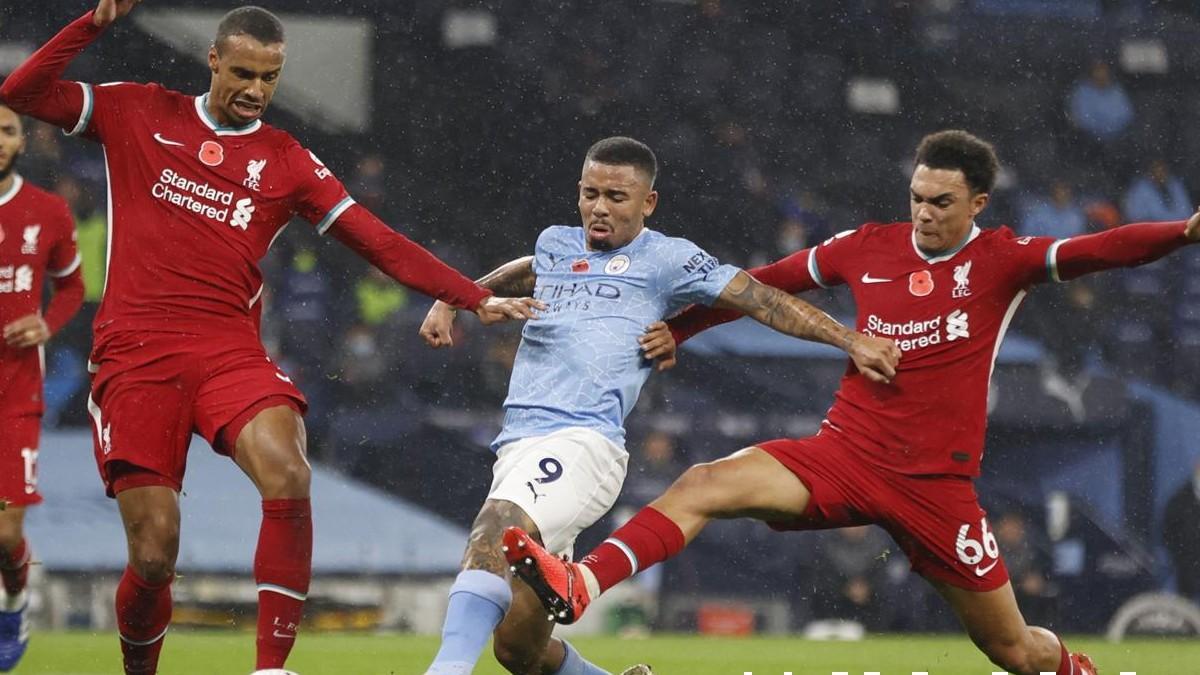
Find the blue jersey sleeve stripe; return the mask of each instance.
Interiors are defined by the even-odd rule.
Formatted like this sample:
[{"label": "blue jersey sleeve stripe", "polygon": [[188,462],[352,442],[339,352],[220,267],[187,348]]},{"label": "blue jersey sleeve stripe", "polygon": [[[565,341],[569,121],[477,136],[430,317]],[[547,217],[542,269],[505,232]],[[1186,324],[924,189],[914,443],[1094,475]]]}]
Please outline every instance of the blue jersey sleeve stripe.
[{"label": "blue jersey sleeve stripe", "polygon": [[1059,275],[1057,256],[1058,249],[1065,240],[1057,240],[1048,247],[1045,261],[1047,272],[1047,278],[1052,281],[1057,282],[1061,282],[1062,280]]},{"label": "blue jersey sleeve stripe", "polygon": [[816,246],[810,252],[808,258],[808,270],[814,282],[819,286],[823,288],[829,288],[821,276],[816,258]]},{"label": "blue jersey sleeve stripe", "polygon": [[85,131],[90,123],[93,114],[94,104],[94,98],[91,85],[86,83],[80,82],[83,94],[83,102],[80,117],[75,127],[70,130],[65,132],[67,136],[75,136]]},{"label": "blue jersey sleeve stripe", "polygon": [[324,235],[342,214],[355,203],[352,197],[347,196],[335,205],[318,224],[316,230],[318,234]]}]

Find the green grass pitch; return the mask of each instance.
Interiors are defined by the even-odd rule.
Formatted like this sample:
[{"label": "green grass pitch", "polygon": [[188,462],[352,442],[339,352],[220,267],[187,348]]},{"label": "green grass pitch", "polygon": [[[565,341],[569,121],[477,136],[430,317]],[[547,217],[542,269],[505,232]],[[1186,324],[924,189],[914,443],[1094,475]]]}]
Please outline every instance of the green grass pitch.
[{"label": "green grass pitch", "polygon": [[[629,665],[644,661],[654,666],[656,675],[785,675],[828,675],[838,671],[856,675],[869,671],[889,675],[903,675],[923,671],[933,675],[990,675],[996,670],[961,636],[901,636],[873,637],[857,643],[813,642],[795,638],[717,638],[686,636],[654,636],[646,639],[582,638],[573,641],[590,660],[617,673]],[[301,675],[421,675],[438,646],[435,636],[390,635],[303,634],[288,664]],[[121,671],[115,634],[73,633],[35,633],[28,654],[15,672],[20,675],[110,675]],[[1102,675],[1134,672],[1140,675],[1200,675],[1200,640],[1141,640],[1110,644],[1094,638],[1073,638],[1067,644],[1092,654]],[[161,675],[246,675],[253,669],[253,635],[241,633],[175,631],[169,634],[160,665]],[[504,675],[489,652],[475,670],[476,675]]]}]

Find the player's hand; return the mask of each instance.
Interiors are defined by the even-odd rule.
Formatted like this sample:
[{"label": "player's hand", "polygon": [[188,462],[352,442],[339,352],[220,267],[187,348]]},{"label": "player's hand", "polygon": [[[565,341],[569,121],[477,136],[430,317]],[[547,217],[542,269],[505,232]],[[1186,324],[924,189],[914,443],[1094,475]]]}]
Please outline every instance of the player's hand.
[{"label": "player's hand", "polygon": [[4,339],[8,346],[16,348],[25,348],[34,347],[45,343],[51,336],[50,328],[39,314],[31,314],[17,319],[4,326],[3,331]]},{"label": "player's hand", "polygon": [[109,25],[117,19],[123,17],[129,13],[142,0],[100,0],[98,5],[93,15],[93,22],[98,27],[105,27]]},{"label": "player's hand", "polygon": [[896,368],[900,361],[902,353],[893,340],[871,336],[861,333],[855,333],[846,350],[861,374],[874,382],[886,384],[891,382],[896,373]]},{"label": "player's hand", "polygon": [[537,318],[536,310],[546,309],[544,303],[530,297],[512,298],[502,298],[490,296],[482,301],[475,311],[481,322],[485,325],[489,325],[510,320],[525,320]]},{"label": "player's hand", "polygon": [[1195,242],[1200,241],[1200,209],[1198,209],[1187,222],[1185,234],[1190,241]]},{"label": "player's hand", "polygon": [[656,361],[655,368],[657,372],[662,372],[674,367],[677,362],[677,344],[666,323],[662,321],[656,321],[648,326],[644,334],[638,339],[645,358]]},{"label": "player's hand", "polygon": [[430,309],[420,327],[419,334],[430,347],[435,348],[448,347],[453,345],[452,333],[456,310],[451,306],[441,301],[436,301]]}]

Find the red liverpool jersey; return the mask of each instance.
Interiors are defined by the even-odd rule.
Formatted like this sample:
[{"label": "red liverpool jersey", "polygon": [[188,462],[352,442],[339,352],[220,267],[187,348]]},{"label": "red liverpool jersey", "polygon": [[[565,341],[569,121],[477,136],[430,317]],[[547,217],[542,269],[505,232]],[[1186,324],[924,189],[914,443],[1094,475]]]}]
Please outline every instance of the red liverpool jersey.
[{"label": "red liverpool jersey", "polygon": [[[748,271],[760,281],[792,293],[840,284],[849,285],[856,300],[858,330],[894,339],[904,354],[892,384],[874,384],[850,365],[824,423],[843,431],[875,463],[902,473],[978,476],[986,425],[988,388],[995,359],[1005,332],[1029,286],[1037,282],[1070,280],[1092,272],[1150,263],[1189,243],[1185,221],[1129,224],[1102,232],[1061,239],[1015,235],[1006,227],[985,231],[973,226],[964,243],[952,251],[932,257],[917,249],[911,223],[871,224],[836,235],[815,248],[802,250],[774,263]],[[668,322],[678,342],[700,331],[741,316],[734,311],[695,306]]]},{"label": "red liverpool jersey", "polygon": [[73,131],[103,143],[109,182],[109,264],[104,297],[94,325],[98,345],[110,331],[162,331],[196,333],[233,329],[254,330],[254,308],[264,284],[258,262],[294,214],[304,217],[323,234],[353,202],[340,182],[320,160],[287,133],[257,120],[239,129],[218,125],[205,108],[207,95],[193,97],[152,84],[113,83],[95,86],[82,83],[83,110]]},{"label": "red liverpool jersey", "polygon": [[1056,239],[1043,237],[1017,237],[1007,228],[983,230],[975,226],[960,248],[932,257],[917,248],[910,222],[887,225],[869,224],[831,238],[810,252],[807,269],[818,285],[848,284],[857,302],[857,330],[895,340],[903,354],[894,382],[887,385],[873,383],[849,367],[825,423],[844,432],[877,463],[907,474],[952,474],[978,476],[983,449],[989,383],[999,345],[1029,285],[1054,276]]},{"label": "red liverpool jersey", "polygon": [[[42,291],[48,277],[64,277],[74,272],[81,262],[76,247],[73,220],[68,207],[63,199],[28,183],[17,174],[10,189],[0,196],[0,328],[19,318],[42,311]],[[25,415],[37,415],[42,413],[42,350],[38,348],[12,348],[0,339],[0,418]]]}]

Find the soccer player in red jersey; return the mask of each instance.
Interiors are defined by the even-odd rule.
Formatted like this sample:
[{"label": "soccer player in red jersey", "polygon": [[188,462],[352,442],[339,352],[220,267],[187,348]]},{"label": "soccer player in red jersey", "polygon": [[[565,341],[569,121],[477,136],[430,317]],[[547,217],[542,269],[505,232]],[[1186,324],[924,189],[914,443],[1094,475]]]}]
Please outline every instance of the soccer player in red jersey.
[{"label": "soccer player in red jersey", "polygon": [[[1036,283],[1069,280],[1093,271],[1148,263],[1200,238],[1200,212],[1186,222],[1131,224],[1100,233],[1064,239],[1015,235],[1009,228],[981,229],[974,220],[987,205],[999,166],[992,146],[962,131],[944,131],[925,137],[917,150],[910,187],[911,222],[863,225],[752,273],[758,280],[790,292],[842,284],[850,286],[856,300],[858,330],[894,339],[904,354],[892,383],[876,383],[848,370],[817,436],[769,441],[714,462],[693,466],[670,488],[578,564],[555,560],[519,529],[505,532],[506,556],[560,622],[572,622],[597,594],[639,571],[678,553],[713,518],[754,517],[782,530],[878,524],[890,533],[914,566],[952,606],[974,643],[999,667],[1018,674],[1095,675],[1088,657],[1070,653],[1053,632],[1024,623],[997,544],[972,486],[982,458],[989,379],[1002,337],[1027,290]],[[678,342],[709,326],[736,318],[738,313],[695,307],[669,322]],[[652,345],[646,356],[659,357],[673,349],[670,340]]]},{"label": "soccer player in red jersey", "polygon": [[276,17],[257,6],[237,9],[223,17],[207,58],[212,80],[208,93],[191,97],[153,84],[111,83],[96,86],[59,79],[67,64],[111,23],[131,11],[138,0],[101,0],[95,9],[65,27],[0,84],[0,98],[16,110],[103,144],[109,180],[109,264],[105,293],[94,324],[90,410],[93,419],[96,459],[108,494],[117,499],[129,543],[130,561],[116,593],[117,620],[127,673],[154,673],[171,614],[170,585],[175,573],[180,520],[178,500],[190,437],[194,430],[238,464],[262,494],[262,523],[254,564],[259,599],[257,669],[281,669],[294,642],[311,576],[312,529],[303,414],[307,402],[291,380],[268,359],[257,333],[263,279],[257,263],[293,215],[300,215],[322,234],[330,234],[401,283],[477,314],[484,323],[530,317],[537,303],[529,299],[499,299],[391,229],[354,201],[328,167],[287,133],[260,121],[277,87],[285,59],[284,29]]},{"label": "soccer player in red jersey", "polygon": [[[41,417],[43,410],[42,385],[44,365],[43,344],[72,318],[82,305],[84,290],[72,216],[65,200],[26,182],[14,171],[25,144],[21,118],[11,109],[0,104],[0,323],[4,338],[0,345],[0,503],[0,576],[3,582],[3,594],[0,598],[0,673],[13,669],[27,648],[29,629],[25,615],[28,602],[26,587],[31,552],[23,532],[25,508],[43,501],[37,489],[37,463]],[[53,294],[43,314],[42,289],[48,276],[52,280]]]}]

